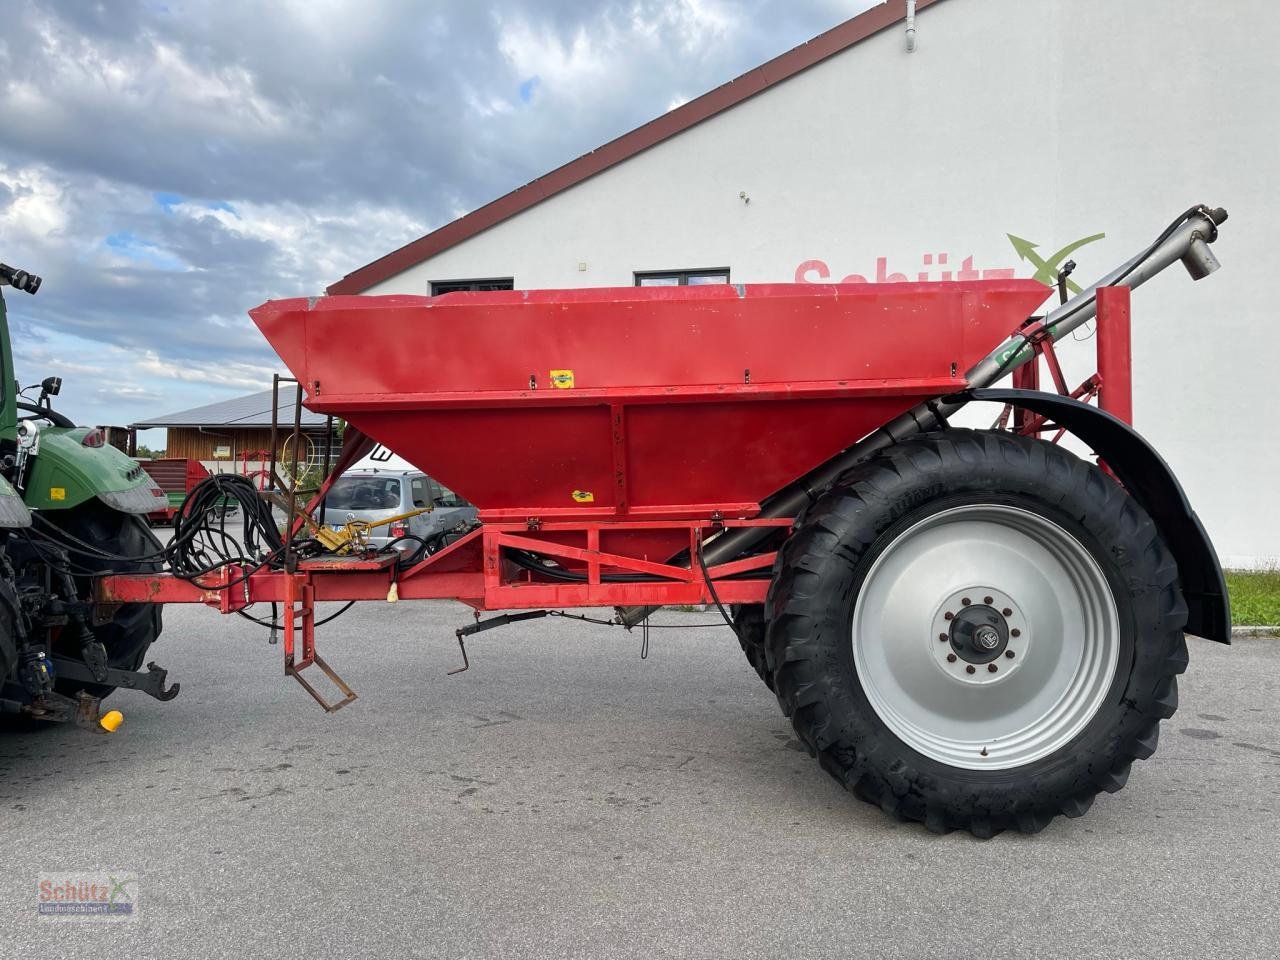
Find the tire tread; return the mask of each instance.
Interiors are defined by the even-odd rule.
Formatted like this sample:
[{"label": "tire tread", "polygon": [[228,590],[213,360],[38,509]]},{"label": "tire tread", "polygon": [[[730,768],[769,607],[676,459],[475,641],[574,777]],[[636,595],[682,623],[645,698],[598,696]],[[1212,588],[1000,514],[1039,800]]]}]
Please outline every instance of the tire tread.
[{"label": "tire tread", "polygon": [[[959,828],[984,838],[1007,828],[1036,834],[1058,816],[1077,817],[1086,813],[1098,791],[1116,792],[1126,784],[1133,760],[1150,758],[1157,746],[1159,722],[1172,716],[1177,707],[1177,676],[1187,667],[1187,649],[1182,629],[1187,619],[1175,563],[1147,513],[1099,468],[1051,444],[1006,433],[954,429],[912,438],[855,467],[808,508],[779,554],[764,611],[767,629],[764,670],[798,736],[828,772],[854,794],[897,817],[921,821],[929,830],[940,833]],[[1154,606],[1151,616],[1139,621],[1151,628],[1134,639],[1134,677],[1145,677],[1146,691],[1124,701],[1130,715],[1118,729],[1115,747],[1057,796],[1032,783],[1018,803],[977,805],[904,774],[894,775],[887,745],[846,730],[832,714],[823,681],[831,667],[831,645],[824,640],[818,607],[823,586],[819,574],[834,553],[853,563],[872,546],[875,538],[866,537],[867,518],[882,513],[905,486],[924,503],[945,491],[945,475],[960,464],[990,482],[993,491],[1007,472],[1039,475],[1046,498],[1082,524],[1100,515],[1120,524],[1129,543],[1141,543],[1141,557],[1120,556],[1123,546],[1110,546],[1118,563],[1138,562],[1148,581],[1133,589]]]}]

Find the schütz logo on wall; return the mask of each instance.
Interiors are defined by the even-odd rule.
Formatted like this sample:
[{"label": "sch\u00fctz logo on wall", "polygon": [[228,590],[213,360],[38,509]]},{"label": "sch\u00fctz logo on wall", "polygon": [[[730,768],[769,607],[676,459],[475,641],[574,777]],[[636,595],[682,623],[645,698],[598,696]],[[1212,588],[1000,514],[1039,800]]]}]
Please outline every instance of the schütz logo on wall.
[{"label": "sch\u00fctz logo on wall", "polygon": [[[852,273],[836,278],[828,262],[818,259],[808,259],[797,265],[794,274],[794,283],[884,283],[916,281],[953,281],[1007,279],[1015,277],[1019,271],[1015,266],[975,266],[975,257],[972,253],[960,259],[951,257],[947,251],[924,253],[913,277],[902,271],[891,269],[888,256],[876,257],[874,273]],[[1086,245],[1105,238],[1105,233],[1099,233],[1068,243],[1049,256],[1041,257],[1039,243],[1011,234],[1006,234],[1018,258],[1034,268],[1033,278],[1050,286],[1056,284],[1058,272],[1071,254]],[[1074,293],[1079,293],[1081,288],[1069,278],[1066,286]]]},{"label": "sch\u00fctz logo on wall", "polygon": [[[1010,234],[1006,235],[1020,258],[1037,268],[1033,278],[1047,285],[1056,285],[1058,274],[1069,255],[1085,245],[1105,238],[1105,233],[1099,233],[1072,242],[1046,258],[1041,258],[1037,253],[1038,244]],[[1081,287],[1068,278],[1065,285],[1073,293],[1081,293]]]}]

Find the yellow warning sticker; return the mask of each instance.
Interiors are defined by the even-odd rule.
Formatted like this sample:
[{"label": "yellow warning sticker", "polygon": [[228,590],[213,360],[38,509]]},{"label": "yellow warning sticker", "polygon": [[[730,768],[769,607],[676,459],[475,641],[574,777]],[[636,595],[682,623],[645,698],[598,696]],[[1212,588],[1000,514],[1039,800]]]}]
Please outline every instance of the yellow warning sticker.
[{"label": "yellow warning sticker", "polygon": [[574,490],[571,495],[574,501],[578,503],[590,503],[594,502],[594,495],[591,491]]},{"label": "yellow warning sticker", "polygon": [[59,501],[64,501],[66,498],[66,492],[64,487],[51,487],[49,496],[50,500]]},{"label": "yellow warning sticker", "polygon": [[553,388],[566,389],[572,389],[574,386],[574,374],[573,370],[551,370],[549,376],[550,382]]}]

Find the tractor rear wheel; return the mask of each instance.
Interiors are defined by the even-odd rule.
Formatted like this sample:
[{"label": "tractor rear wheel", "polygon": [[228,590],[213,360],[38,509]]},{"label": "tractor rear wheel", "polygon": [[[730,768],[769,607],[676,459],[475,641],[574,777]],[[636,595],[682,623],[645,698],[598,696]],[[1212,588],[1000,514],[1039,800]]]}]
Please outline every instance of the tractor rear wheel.
[{"label": "tractor rear wheel", "polygon": [[18,637],[17,632],[17,594],[11,581],[7,562],[0,560],[0,688],[10,678],[17,664]]},{"label": "tractor rear wheel", "polygon": [[1135,759],[1146,759],[1156,748],[1159,722],[1177,709],[1176,677],[1187,665],[1184,604],[1174,561],[1147,513],[1100,469],[1051,444],[1004,433],[952,430],[913,438],[856,467],[809,509],[784,551],[767,602],[769,663],[780,700],[802,741],[840,783],[891,814],[939,830],[966,829],[982,837],[1010,828],[1036,833],[1058,814],[1081,816],[1100,790],[1120,790]]},{"label": "tractor rear wheel", "polygon": [[[155,557],[163,549],[143,517],[112,510],[97,502],[90,502],[64,514],[49,516],[67,533],[79,540],[93,545],[100,551],[122,559],[113,560],[87,553],[72,553],[73,570],[124,573],[160,571],[164,563]],[[148,649],[162,631],[162,605],[127,603],[116,607],[109,621],[93,627],[95,637],[106,649],[110,668],[137,671],[143,664]],[[114,690],[114,686],[61,680],[56,682],[58,691],[69,696],[82,689],[102,699]],[[73,577],[79,597],[88,597],[92,591],[91,574],[77,572]],[[58,651],[62,655],[79,659],[82,652],[69,646]],[[62,636],[70,643],[73,639],[68,630]]]}]

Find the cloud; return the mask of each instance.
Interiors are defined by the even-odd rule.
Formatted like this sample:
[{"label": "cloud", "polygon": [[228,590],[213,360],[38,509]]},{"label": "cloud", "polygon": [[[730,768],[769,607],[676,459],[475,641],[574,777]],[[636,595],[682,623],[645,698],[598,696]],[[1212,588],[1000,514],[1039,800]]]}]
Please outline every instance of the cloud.
[{"label": "cloud", "polygon": [[120,386],[113,388],[99,388],[93,391],[93,399],[96,404],[103,405],[128,405],[146,409],[150,412],[165,399],[162,391],[138,386]]},{"label": "cloud", "polygon": [[[667,0],[522,0],[357,3],[315,0],[262,4],[246,0],[86,3],[76,0],[0,0],[0,259],[47,277],[38,297],[8,296],[21,377],[61,369],[69,375],[62,401],[70,415],[96,423],[137,417],[138,406],[155,396],[162,412],[260,386],[279,365],[246,316],[247,309],[269,298],[313,294],[353,269],[778,54],[870,5],[864,0]],[[76,365],[96,368],[114,384],[71,387]]]},{"label": "cloud", "polygon": [[0,163],[0,179],[17,197],[0,216],[5,256],[46,277],[35,299],[12,293],[6,298],[15,335],[36,336],[50,328],[133,350],[148,350],[177,361],[254,360],[267,367],[272,356],[244,311],[271,297],[315,294],[346,269],[351,249],[373,258],[424,231],[426,225],[395,209],[358,203],[350,208],[245,202],[234,204],[167,195],[160,203],[150,191],[95,178],[89,180],[46,167],[7,167]]},{"label": "cloud", "polygon": [[198,361],[185,361],[179,364],[162,360],[156,352],[147,350],[135,364],[138,370],[159,378],[232,387],[248,391],[257,390],[270,383],[276,367],[242,362]]}]

